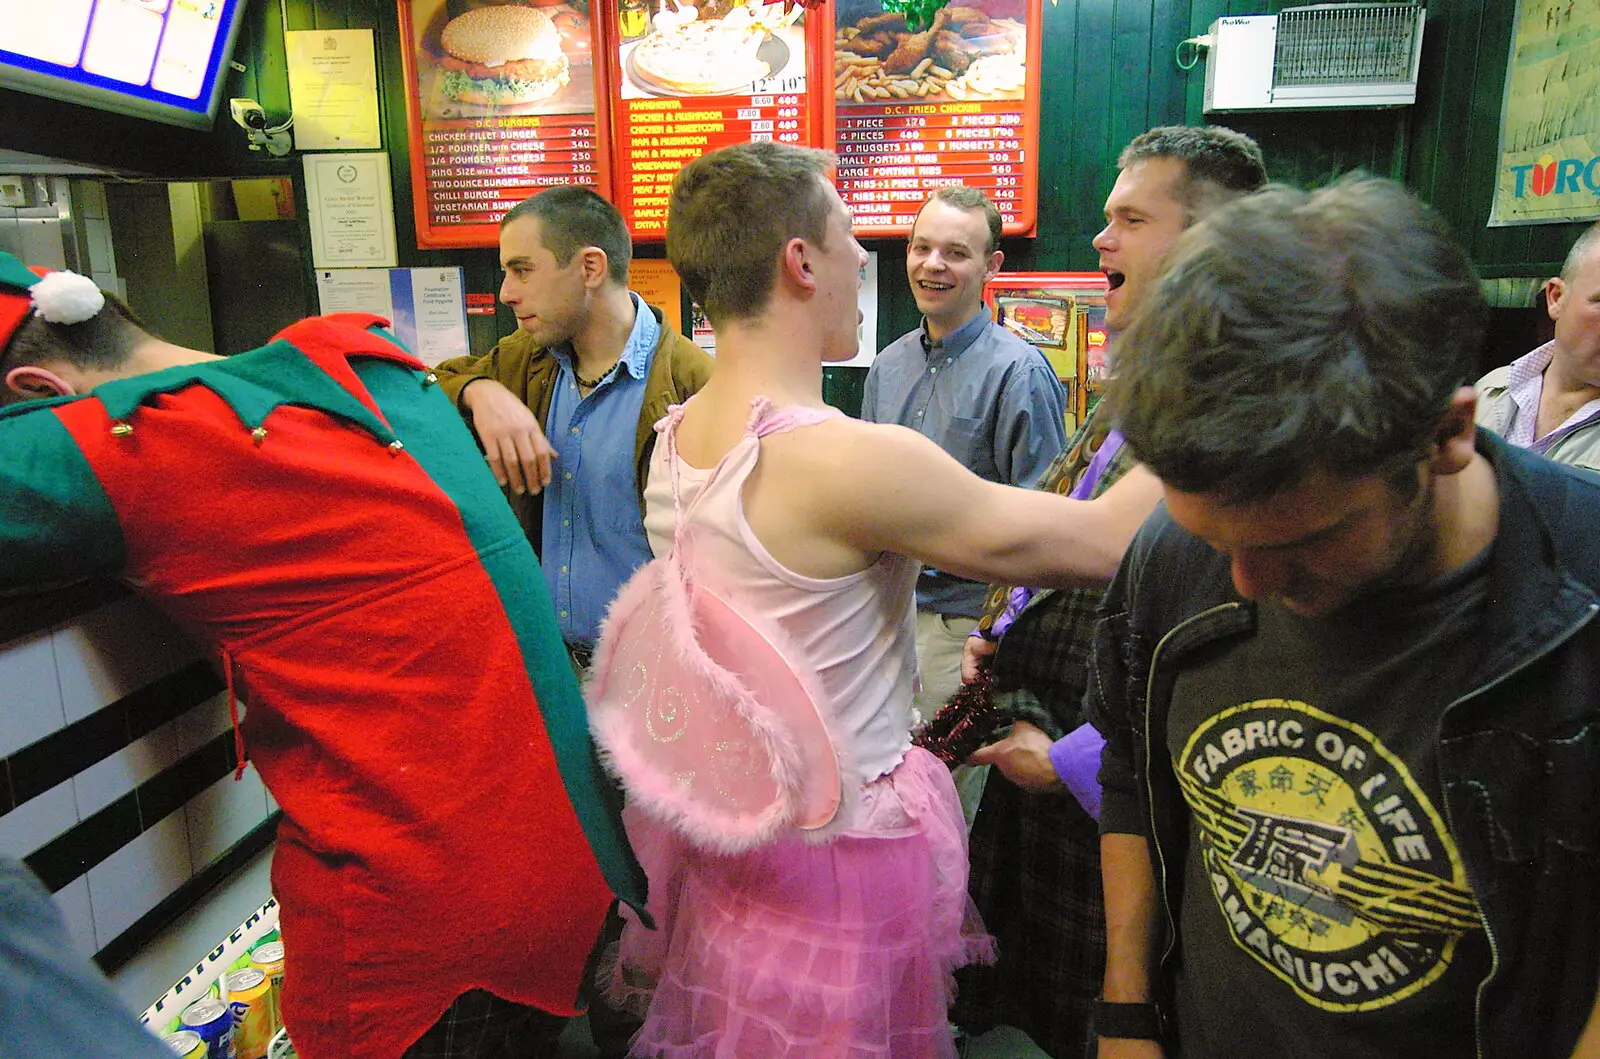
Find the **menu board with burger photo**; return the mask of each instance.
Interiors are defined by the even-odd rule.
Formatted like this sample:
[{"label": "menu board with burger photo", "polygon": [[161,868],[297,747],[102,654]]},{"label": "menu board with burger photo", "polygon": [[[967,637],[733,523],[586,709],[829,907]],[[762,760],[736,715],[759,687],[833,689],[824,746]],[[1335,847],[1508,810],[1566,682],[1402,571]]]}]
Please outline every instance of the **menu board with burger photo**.
[{"label": "menu board with burger photo", "polygon": [[547,186],[578,184],[609,192],[607,115],[598,104],[602,88],[592,59],[595,41],[588,0],[399,0],[407,85],[415,214],[420,247],[495,246],[500,217],[518,202]]},{"label": "menu board with burger photo", "polygon": [[725,145],[762,140],[815,146],[822,138],[825,102],[806,89],[825,50],[807,37],[826,33],[825,20],[799,3],[756,0],[621,0],[616,12],[616,47],[608,50],[613,88],[611,104],[616,135],[613,160],[615,201],[638,240],[664,239],[668,194],[675,174],[691,160]]},{"label": "menu board with burger photo", "polygon": [[908,235],[918,208],[935,189],[947,186],[977,187],[997,203],[1006,235],[1031,235],[1036,223],[1041,0],[837,0],[832,48],[833,126],[840,194],[854,214],[859,237]]}]

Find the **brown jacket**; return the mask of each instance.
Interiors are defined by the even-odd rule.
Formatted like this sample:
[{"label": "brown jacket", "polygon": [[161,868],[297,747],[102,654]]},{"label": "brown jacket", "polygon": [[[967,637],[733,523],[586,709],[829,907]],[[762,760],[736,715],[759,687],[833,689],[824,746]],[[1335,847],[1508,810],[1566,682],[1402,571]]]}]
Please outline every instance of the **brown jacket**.
[{"label": "brown jacket", "polygon": [[[536,346],[526,332],[519,330],[501,339],[486,356],[452,358],[434,368],[441,386],[471,425],[471,414],[460,402],[462,391],[477,378],[496,379],[524,401],[544,429],[560,364],[547,347]],[[637,488],[642,513],[644,490],[655,437],[654,424],[665,415],[670,405],[680,403],[699,390],[709,378],[712,360],[701,348],[666,324],[660,310],[649,306],[661,327],[661,335],[652,353],[634,443]],[[542,506],[535,495],[511,496],[510,500],[537,551],[542,539]]]}]

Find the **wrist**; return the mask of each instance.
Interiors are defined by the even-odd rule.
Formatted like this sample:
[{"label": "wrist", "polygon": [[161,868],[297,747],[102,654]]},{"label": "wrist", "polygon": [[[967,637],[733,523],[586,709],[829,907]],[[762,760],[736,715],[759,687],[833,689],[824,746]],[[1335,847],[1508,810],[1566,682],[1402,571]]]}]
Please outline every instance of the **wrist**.
[{"label": "wrist", "polygon": [[1072,794],[1091,818],[1099,820],[1102,792],[1099,780],[1099,769],[1105,740],[1093,726],[1086,723],[1050,744],[1047,752],[1052,766],[1059,780]]},{"label": "wrist", "polygon": [[456,400],[458,407],[472,410],[472,402],[469,396],[472,392],[472,386],[476,383],[487,381],[487,376],[474,376],[465,380],[458,391]]},{"label": "wrist", "polygon": [[1104,1038],[1159,1041],[1164,1038],[1166,1027],[1164,1014],[1158,1005],[1151,1001],[1133,1002],[1116,1002],[1100,999],[1095,1002],[1094,1013],[1094,1025],[1096,1036]]}]

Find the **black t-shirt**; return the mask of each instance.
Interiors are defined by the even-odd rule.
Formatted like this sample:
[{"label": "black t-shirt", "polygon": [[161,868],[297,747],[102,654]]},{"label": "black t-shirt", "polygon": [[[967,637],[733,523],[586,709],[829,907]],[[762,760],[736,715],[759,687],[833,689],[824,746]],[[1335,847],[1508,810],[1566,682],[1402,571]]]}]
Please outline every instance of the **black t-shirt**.
[{"label": "black t-shirt", "polygon": [[1168,730],[1168,750],[1191,811],[1192,827],[1183,873],[1177,1015],[1185,1059],[1249,1055],[1366,1057],[1416,1055],[1439,1059],[1474,1055],[1474,999],[1491,961],[1478,910],[1441,806],[1435,747],[1442,713],[1461,689],[1479,640],[1486,591],[1487,553],[1431,584],[1368,597],[1325,619],[1306,619],[1270,603],[1259,605],[1256,635],[1202,650],[1186,661],[1176,683]]}]

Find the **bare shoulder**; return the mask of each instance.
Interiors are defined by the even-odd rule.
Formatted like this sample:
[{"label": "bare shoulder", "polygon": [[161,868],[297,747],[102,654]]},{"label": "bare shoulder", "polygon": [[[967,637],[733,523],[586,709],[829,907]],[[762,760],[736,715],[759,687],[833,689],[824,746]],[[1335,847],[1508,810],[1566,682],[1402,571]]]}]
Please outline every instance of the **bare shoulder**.
[{"label": "bare shoulder", "polygon": [[936,457],[943,454],[936,445],[913,430],[894,424],[878,424],[847,417],[836,417],[796,431],[767,438],[765,446],[766,459],[783,465],[786,471],[823,473],[851,471],[851,477],[869,479],[879,474],[903,474],[909,461],[914,463],[930,454]]},{"label": "bare shoulder", "polygon": [[762,461],[763,473],[782,481],[787,494],[802,499],[822,533],[846,537],[870,551],[881,547],[871,529],[889,519],[896,522],[908,513],[915,515],[930,497],[958,493],[961,481],[950,482],[949,475],[971,477],[935,444],[911,429],[892,424],[876,424],[852,419],[838,418],[804,429],[765,439]]}]

